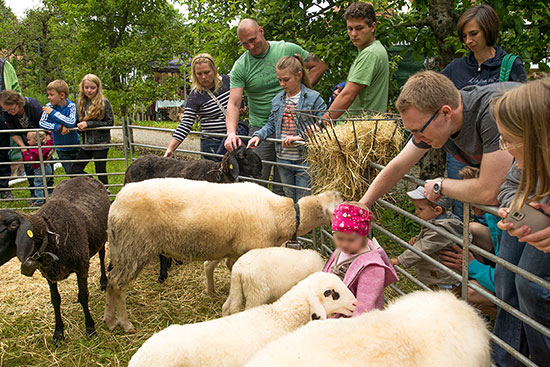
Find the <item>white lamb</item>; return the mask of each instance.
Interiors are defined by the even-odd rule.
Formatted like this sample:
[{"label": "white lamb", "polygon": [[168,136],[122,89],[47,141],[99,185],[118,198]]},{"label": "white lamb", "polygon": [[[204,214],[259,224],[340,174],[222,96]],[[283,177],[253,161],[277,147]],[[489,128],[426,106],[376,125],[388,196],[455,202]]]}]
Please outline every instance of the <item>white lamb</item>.
[{"label": "white lamb", "polygon": [[245,302],[245,309],[251,308],[276,301],[294,285],[311,274],[322,270],[325,261],[318,252],[311,250],[299,250],[282,247],[270,247],[272,248],[254,249],[241,256],[233,266],[231,274],[231,283],[229,296],[223,306],[221,313],[225,316],[242,311],[243,299]]},{"label": "white lamb", "polygon": [[182,325],[172,325],[149,338],[134,355],[129,362],[129,367],[177,367],[182,366],[191,367],[195,366],[206,367],[210,366],[225,367],[242,366],[255,353],[272,341],[304,325],[313,319],[323,319],[335,313],[351,315],[356,305],[356,299],[341,280],[333,274],[319,272],[311,275],[300,282],[273,304],[259,306],[227,317],[194,324]]},{"label": "white lamb", "polygon": [[225,258],[237,258],[253,248],[277,246],[290,239],[295,232],[302,235],[319,226],[330,224],[335,207],[342,201],[341,193],[332,191],[305,197],[299,200],[300,223],[296,230],[296,211],[292,200],[275,194],[263,187],[252,183],[219,184],[175,178],[162,178],[127,184],[118,194],[109,211],[108,232],[112,269],[109,275],[104,320],[112,331],[118,324],[126,333],[135,331],[127,316],[125,300],[127,287],[137,276],[148,262],[159,254],[186,261],[203,260],[219,260]]},{"label": "white lamb", "polygon": [[358,367],[454,367],[458,366],[479,367],[489,367],[491,362],[489,342],[489,333],[484,322],[475,310],[465,302],[458,299],[449,292],[416,292],[399,299],[383,311],[372,311],[355,318],[327,320],[310,324],[272,343],[251,358],[245,367],[302,366],[331,367],[335,366]]}]

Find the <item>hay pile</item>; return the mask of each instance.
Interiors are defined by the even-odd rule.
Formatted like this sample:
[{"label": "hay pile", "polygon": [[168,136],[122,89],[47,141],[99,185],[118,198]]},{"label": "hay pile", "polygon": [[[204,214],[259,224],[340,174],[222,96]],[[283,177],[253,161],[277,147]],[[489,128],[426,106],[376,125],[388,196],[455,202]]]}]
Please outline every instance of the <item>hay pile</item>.
[{"label": "hay pile", "polygon": [[354,118],[336,126],[330,126],[314,134],[306,143],[307,149],[306,161],[310,166],[311,182],[313,193],[317,193],[329,190],[337,190],[341,192],[346,200],[359,200],[377,174],[377,170],[368,166],[368,163],[372,162],[385,165],[400,152],[403,144],[403,131],[401,122],[396,119],[389,119],[383,116],[364,117]]}]

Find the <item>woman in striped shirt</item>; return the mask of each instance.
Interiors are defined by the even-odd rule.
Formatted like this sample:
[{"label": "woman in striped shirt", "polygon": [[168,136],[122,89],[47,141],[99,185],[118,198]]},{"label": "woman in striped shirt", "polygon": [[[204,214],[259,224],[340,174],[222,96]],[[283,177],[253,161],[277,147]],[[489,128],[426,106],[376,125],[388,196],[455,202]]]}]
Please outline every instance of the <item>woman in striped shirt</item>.
[{"label": "woman in striped shirt", "polygon": [[[225,113],[229,97],[230,84],[228,75],[219,75],[215,62],[211,55],[205,53],[196,55],[191,61],[192,73],[192,90],[186,102],[183,117],[178,127],[175,131],[167,149],[164,155],[166,157],[173,157],[175,151],[181,143],[188,135],[196,119],[198,118],[203,132],[226,134]],[[215,153],[223,138],[218,138],[203,136],[201,139],[201,152],[208,153]],[[204,155],[203,158],[214,160],[220,160],[215,157]]]}]

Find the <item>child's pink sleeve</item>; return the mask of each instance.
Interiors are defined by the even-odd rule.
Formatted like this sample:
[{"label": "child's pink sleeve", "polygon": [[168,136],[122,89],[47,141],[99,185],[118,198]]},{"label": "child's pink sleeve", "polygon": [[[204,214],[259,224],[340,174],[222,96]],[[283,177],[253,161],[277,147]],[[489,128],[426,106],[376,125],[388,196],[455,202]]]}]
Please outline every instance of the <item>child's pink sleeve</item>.
[{"label": "child's pink sleeve", "polygon": [[367,311],[375,309],[384,309],[384,291],[386,270],[381,266],[371,265],[362,271],[357,282],[356,296],[358,303],[357,307],[353,313],[353,317],[357,316]]}]

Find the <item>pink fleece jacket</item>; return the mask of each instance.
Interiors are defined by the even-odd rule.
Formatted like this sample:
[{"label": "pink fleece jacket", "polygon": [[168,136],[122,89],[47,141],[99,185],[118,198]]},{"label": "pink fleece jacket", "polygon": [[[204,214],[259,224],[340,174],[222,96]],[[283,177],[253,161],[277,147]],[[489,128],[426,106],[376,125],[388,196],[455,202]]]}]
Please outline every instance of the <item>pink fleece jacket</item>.
[{"label": "pink fleece jacket", "polygon": [[[346,273],[343,281],[356,297],[358,301],[358,305],[352,316],[354,317],[373,309],[384,309],[384,288],[389,285],[397,281],[398,277],[385,252],[381,247],[377,248],[373,245],[372,241],[368,240],[371,251],[362,254],[353,260]],[[335,251],[330,257],[323,270],[325,272],[331,272],[331,267],[336,258],[338,251]]]}]

